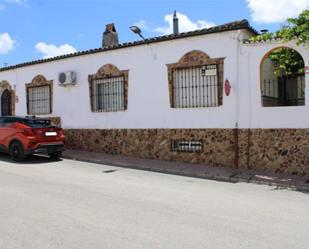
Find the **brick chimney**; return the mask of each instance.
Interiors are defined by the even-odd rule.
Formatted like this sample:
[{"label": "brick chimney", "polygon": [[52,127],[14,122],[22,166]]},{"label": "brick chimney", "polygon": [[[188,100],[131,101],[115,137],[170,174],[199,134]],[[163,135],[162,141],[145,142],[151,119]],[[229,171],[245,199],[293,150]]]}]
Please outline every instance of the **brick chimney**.
[{"label": "brick chimney", "polygon": [[111,23],[106,25],[106,29],[103,35],[102,47],[117,46],[119,44],[118,33],[117,33],[115,28],[114,23]]}]

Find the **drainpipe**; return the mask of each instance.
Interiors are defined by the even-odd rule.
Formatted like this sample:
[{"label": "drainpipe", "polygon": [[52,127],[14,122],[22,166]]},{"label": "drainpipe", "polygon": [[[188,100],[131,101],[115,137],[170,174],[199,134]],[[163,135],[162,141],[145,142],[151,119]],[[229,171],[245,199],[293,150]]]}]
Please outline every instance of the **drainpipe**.
[{"label": "drainpipe", "polygon": [[239,29],[236,34],[236,35],[235,39],[237,43],[237,47],[236,52],[237,50],[236,59],[236,80],[235,84],[236,88],[236,111],[235,130],[235,152],[234,167],[238,169],[239,167],[239,98],[240,94],[239,87],[239,76],[240,52],[240,38],[241,32]]},{"label": "drainpipe", "polygon": [[240,48],[240,55],[248,57],[247,58],[247,71],[248,95],[248,120],[247,139],[247,143],[246,154],[247,158],[246,159],[246,164],[248,170],[250,167],[250,155],[251,139],[252,131],[251,133],[252,123],[252,105],[251,80],[251,76],[250,57],[250,53],[248,52],[243,52]]},{"label": "drainpipe", "polygon": [[250,55],[248,52],[247,57],[248,73],[249,95],[249,123],[248,132],[247,137],[248,135],[247,142],[247,169],[251,168],[250,167],[250,155],[251,137],[251,133],[252,117],[252,113],[251,90],[251,74],[250,59]]}]

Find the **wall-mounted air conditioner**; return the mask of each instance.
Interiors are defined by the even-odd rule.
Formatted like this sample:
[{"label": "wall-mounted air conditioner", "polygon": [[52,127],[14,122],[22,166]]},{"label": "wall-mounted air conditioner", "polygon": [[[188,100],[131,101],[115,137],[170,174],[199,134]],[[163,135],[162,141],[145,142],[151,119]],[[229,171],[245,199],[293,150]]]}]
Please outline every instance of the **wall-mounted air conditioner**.
[{"label": "wall-mounted air conditioner", "polygon": [[71,71],[67,71],[65,72],[60,72],[58,76],[59,84],[60,86],[75,85],[76,83],[76,72]]}]

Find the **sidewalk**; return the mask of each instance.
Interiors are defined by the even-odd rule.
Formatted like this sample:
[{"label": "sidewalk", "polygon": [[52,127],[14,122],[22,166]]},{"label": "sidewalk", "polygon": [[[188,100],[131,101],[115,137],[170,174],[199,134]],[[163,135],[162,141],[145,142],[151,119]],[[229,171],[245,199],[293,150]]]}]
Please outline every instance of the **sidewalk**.
[{"label": "sidewalk", "polygon": [[309,177],[302,177],[291,175],[286,175],[271,173],[260,172],[220,167],[211,167],[206,165],[185,163],[163,161],[159,160],[143,159],[132,157],[106,154],[102,153],[71,150],[66,150],[63,154],[63,158],[81,161],[115,166],[141,170],[145,170],[163,173],[192,177],[214,180],[234,183],[241,182],[264,184],[275,186],[282,188],[287,188],[304,192],[309,192]]}]

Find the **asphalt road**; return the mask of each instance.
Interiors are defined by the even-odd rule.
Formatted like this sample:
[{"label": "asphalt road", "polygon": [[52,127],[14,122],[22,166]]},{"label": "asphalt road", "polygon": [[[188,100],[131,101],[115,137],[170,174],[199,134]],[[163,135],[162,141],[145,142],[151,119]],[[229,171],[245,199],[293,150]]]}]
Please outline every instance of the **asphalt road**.
[{"label": "asphalt road", "polygon": [[240,183],[236,184],[219,182],[163,174],[67,160],[55,162],[45,158],[33,158],[22,164],[13,163],[5,156],[0,154],[0,249],[110,249],[149,249],[154,248],[179,249],[183,248],[194,249],[265,249],[309,249],[309,195],[288,190],[282,190],[268,186]]}]

